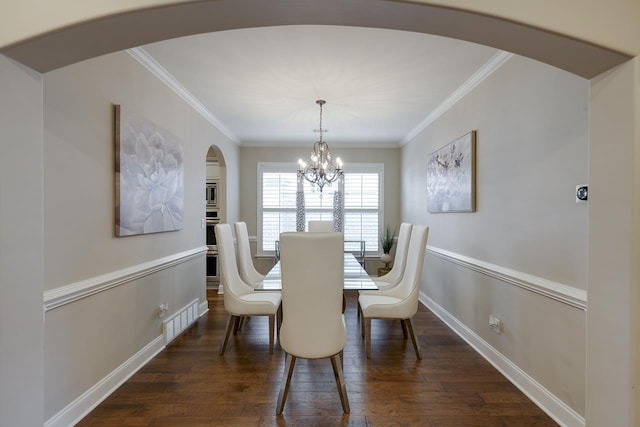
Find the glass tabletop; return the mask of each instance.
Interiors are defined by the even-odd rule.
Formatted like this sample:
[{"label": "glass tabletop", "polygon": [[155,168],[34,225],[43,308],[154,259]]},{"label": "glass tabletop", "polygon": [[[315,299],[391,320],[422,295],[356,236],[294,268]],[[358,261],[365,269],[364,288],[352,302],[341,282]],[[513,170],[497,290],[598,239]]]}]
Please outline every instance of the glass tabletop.
[{"label": "glass tabletop", "polygon": [[[343,290],[377,290],[378,288],[352,253],[344,253],[344,281]],[[257,291],[270,291],[281,290],[281,278],[280,261],[278,261],[265,277],[263,281],[258,284],[255,289]]]}]

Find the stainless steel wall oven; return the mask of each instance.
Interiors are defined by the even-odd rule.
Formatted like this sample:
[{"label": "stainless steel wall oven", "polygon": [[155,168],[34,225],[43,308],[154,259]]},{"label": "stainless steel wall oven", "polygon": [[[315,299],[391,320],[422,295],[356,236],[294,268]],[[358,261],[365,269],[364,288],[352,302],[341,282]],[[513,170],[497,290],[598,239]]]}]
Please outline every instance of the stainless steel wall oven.
[{"label": "stainless steel wall oven", "polygon": [[219,285],[220,279],[218,261],[218,254],[215,233],[215,227],[220,221],[218,209],[208,205],[206,211],[206,243],[207,247],[206,262],[206,270],[207,286],[215,286]]},{"label": "stainless steel wall oven", "polygon": [[208,181],[206,185],[206,199],[207,207],[218,207],[218,193],[217,182],[213,181]]}]

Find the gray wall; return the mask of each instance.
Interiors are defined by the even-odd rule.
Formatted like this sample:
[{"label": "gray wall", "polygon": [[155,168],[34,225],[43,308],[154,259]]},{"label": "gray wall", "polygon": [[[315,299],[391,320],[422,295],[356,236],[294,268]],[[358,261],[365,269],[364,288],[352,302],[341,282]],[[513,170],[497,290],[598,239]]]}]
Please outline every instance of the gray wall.
[{"label": "gray wall", "polygon": [[[204,216],[204,194],[206,155],[211,144],[218,147],[232,176],[227,175],[226,216],[234,221],[238,215],[238,170],[239,149],[185,102],[129,55],[121,51],[44,74],[44,291],[54,292],[79,282],[107,276],[124,276],[129,269],[204,246],[206,237],[200,222]],[[45,332],[45,419],[49,419],[163,333],[158,315],[158,304],[167,302],[170,316],[196,298],[206,302],[205,258],[201,256],[46,312]],[[184,146],[184,228],[179,231],[121,238],[114,237],[114,141],[112,104],[119,104],[160,125],[182,139]]]},{"label": "gray wall", "polygon": [[640,301],[640,266],[638,253],[640,233],[633,225],[640,221],[640,116],[640,57],[635,59],[591,80],[589,168],[591,199],[589,205],[589,301],[587,313],[587,426],[611,425],[614,419],[618,425],[639,425],[640,394],[638,390],[640,344],[638,328]]},{"label": "gray wall", "polygon": [[[240,151],[240,167],[242,171],[240,178],[240,218],[247,223],[248,232],[250,236],[256,236],[257,228],[257,163],[262,162],[296,162],[299,158],[308,159],[313,141],[310,136],[309,146],[301,148],[266,148],[242,147]],[[346,171],[349,163],[384,163],[384,221],[387,225],[398,227],[400,223],[400,166],[401,152],[400,148],[338,148],[330,146],[332,152],[344,161]],[[265,274],[273,264],[272,259],[255,259],[256,268]],[[377,274],[377,268],[384,265],[378,260],[367,260],[366,267],[370,274]],[[252,253],[255,254],[255,242],[252,242]]]},{"label": "gray wall", "polygon": [[[549,66],[519,57],[514,57],[403,148],[402,156],[402,219],[430,226],[429,246],[523,274],[583,290],[587,289],[588,204],[575,204],[575,185],[588,183],[588,126],[589,82]],[[428,252],[422,282],[422,291],[437,304],[581,415],[585,414],[586,315],[584,311],[459,265]],[[477,213],[428,214],[426,210],[425,171],[426,155],[473,129],[477,129]],[[490,313],[504,321],[504,333],[498,336],[487,326]]]},{"label": "gray wall", "polygon": [[40,75],[0,55],[0,142],[2,149],[0,160],[0,425],[13,426],[39,426],[43,424],[43,393],[44,377],[42,292],[43,288],[43,185],[42,162],[43,155],[42,134],[42,81]]}]

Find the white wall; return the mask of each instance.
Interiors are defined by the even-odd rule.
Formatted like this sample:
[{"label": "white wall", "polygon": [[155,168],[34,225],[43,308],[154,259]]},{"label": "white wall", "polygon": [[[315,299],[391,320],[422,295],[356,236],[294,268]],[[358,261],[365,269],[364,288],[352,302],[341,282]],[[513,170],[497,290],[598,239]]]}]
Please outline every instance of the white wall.
[{"label": "white wall", "polygon": [[[44,75],[44,275],[45,305],[51,296],[88,281],[104,282],[121,281],[119,286],[49,309],[46,313],[45,342],[45,419],[49,420],[64,411],[72,411],[67,406],[118,368],[161,335],[162,321],[158,315],[158,304],[168,303],[170,316],[197,298],[206,305],[205,253],[193,258],[181,258],[183,253],[205,247],[205,231],[201,224],[205,209],[204,197],[206,154],[211,145],[217,145],[232,176],[227,194],[227,216],[236,219],[238,210],[237,187],[239,149],[130,55],[120,52],[69,66]],[[113,104],[119,104],[168,130],[182,140],[184,145],[184,227],[180,231],[118,238],[114,235],[115,178]],[[128,280],[129,271],[169,257],[181,259],[177,264]]]},{"label": "white wall", "polygon": [[3,150],[0,159],[0,426],[37,426],[43,424],[43,392],[44,376],[42,295],[43,289],[43,185],[42,162],[43,155],[42,134],[42,83],[40,75],[0,55],[0,144]]},{"label": "white wall", "polygon": [[[430,225],[429,246],[453,253],[453,257],[466,257],[476,264],[488,263],[491,270],[506,269],[514,275],[529,275],[539,281],[551,281],[582,292],[587,290],[588,204],[575,204],[575,185],[588,183],[588,121],[589,87],[588,81],[540,63],[515,56],[404,147],[402,158],[402,220]],[[476,271],[468,265],[463,266],[430,252],[427,257],[422,284],[422,291],[438,305],[511,361],[581,416],[585,415],[586,314],[582,310]],[[427,154],[473,129],[477,129],[477,211],[472,213],[427,214],[425,165]],[[504,328],[503,335],[494,334],[487,324],[490,313],[502,319]]]}]

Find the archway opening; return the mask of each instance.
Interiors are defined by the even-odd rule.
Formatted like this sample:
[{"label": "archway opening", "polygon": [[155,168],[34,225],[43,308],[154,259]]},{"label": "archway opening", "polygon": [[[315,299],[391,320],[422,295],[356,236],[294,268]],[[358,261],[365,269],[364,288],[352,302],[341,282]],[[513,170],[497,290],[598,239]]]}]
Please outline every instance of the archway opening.
[{"label": "archway opening", "polygon": [[226,222],[226,169],[224,157],[219,147],[213,145],[208,148],[205,158],[206,168],[205,196],[206,216],[205,236],[207,248],[206,261],[206,285],[207,289],[219,289],[220,281],[220,271],[218,263],[218,253],[217,244],[215,236],[215,229],[216,225],[222,222]]}]

